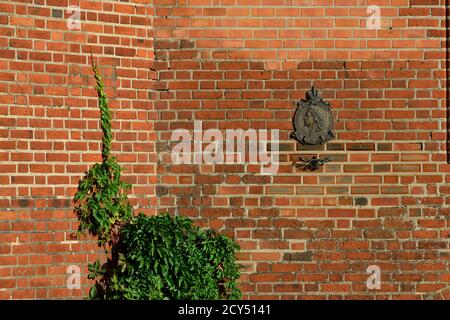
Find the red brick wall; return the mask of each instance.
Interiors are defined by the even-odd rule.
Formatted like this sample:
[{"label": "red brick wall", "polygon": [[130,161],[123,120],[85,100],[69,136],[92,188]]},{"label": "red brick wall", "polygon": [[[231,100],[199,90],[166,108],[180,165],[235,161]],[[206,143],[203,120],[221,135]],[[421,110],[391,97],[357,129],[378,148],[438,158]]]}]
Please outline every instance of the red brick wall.
[{"label": "red brick wall", "polygon": [[[72,242],[71,234],[77,229],[76,219],[71,209],[71,202],[79,180],[92,164],[101,160],[100,151],[101,135],[95,85],[90,64],[90,51],[96,57],[105,81],[113,115],[114,142],[113,151],[125,169],[127,182],[133,183],[133,202],[141,205],[141,211],[155,212],[156,199],[153,195],[156,181],[156,166],[154,122],[157,118],[152,87],[155,72],[150,69],[153,56],[152,6],[142,1],[129,2],[103,1],[35,0],[31,1],[1,1],[0,9],[0,192],[0,298],[53,298],[86,296],[89,286],[87,279],[87,263],[96,260],[97,245],[83,241]],[[80,266],[83,290],[68,290],[66,286],[67,267],[71,265]],[[67,24],[68,4],[81,6],[81,30],[69,30]]]},{"label": "red brick wall", "polygon": [[[79,297],[87,294],[86,263],[97,258],[97,246],[85,241],[71,241],[70,234],[77,228],[70,201],[80,177],[101,155],[97,105],[89,63],[90,49],[100,62],[113,110],[115,135],[114,152],[124,167],[127,181],[133,183],[132,199],[139,211],[151,213],[167,211],[192,217],[201,225],[221,229],[238,239],[243,250],[239,258],[244,267],[241,282],[245,298],[361,298],[449,298],[449,194],[450,166],[446,163],[445,52],[445,9],[443,0],[409,0],[350,1],[328,0],[199,0],[83,1],[29,0],[0,3],[0,247],[0,299]],[[178,128],[192,129],[194,120],[202,120],[204,128],[280,129],[280,170],[276,175],[261,176],[257,166],[244,163],[232,165],[176,165],[171,162],[171,133]],[[314,83],[331,104],[336,121],[336,138],[324,146],[304,147],[289,138],[296,103]],[[295,168],[294,160],[314,156],[330,156],[334,159],[315,174]],[[66,267],[72,265],[81,266],[83,291],[66,289]],[[79,3],[81,7],[81,30],[67,30],[65,8]],[[366,27],[368,5],[381,6],[381,29],[372,31]],[[381,269],[381,290],[368,290],[366,267],[377,264]]]}]

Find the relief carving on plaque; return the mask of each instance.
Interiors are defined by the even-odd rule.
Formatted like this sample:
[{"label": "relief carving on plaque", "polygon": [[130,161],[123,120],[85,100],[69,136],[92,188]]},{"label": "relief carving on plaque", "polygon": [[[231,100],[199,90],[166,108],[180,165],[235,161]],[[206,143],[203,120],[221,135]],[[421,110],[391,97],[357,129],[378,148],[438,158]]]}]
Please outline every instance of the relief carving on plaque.
[{"label": "relief carving on plaque", "polygon": [[297,103],[297,108],[293,120],[295,131],[291,134],[291,138],[294,138],[302,144],[313,145],[323,144],[329,141],[335,137],[333,130],[334,126],[334,120],[329,103],[323,100],[319,91],[316,90],[313,85],[312,89],[307,92],[306,99],[303,99]]}]

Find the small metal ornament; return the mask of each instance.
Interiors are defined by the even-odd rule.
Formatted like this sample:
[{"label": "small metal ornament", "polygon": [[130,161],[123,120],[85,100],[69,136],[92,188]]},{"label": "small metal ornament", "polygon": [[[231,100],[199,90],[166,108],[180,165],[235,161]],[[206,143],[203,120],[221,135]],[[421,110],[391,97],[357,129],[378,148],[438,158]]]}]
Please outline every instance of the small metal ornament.
[{"label": "small metal ornament", "polygon": [[291,138],[293,138],[305,145],[314,145],[323,144],[329,141],[335,137],[333,130],[334,126],[334,120],[329,103],[323,100],[320,93],[312,85],[312,89],[307,92],[306,99],[303,99],[297,103],[297,108],[293,120],[295,131],[291,134]]},{"label": "small metal ornament", "polygon": [[331,158],[327,157],[323,158],[318,158],[314,155],[313,158],[309,158],[305,159],[301,157],[300,156],[301,163],[296,163],[296,166],[304,170],[316,171],[317,170],[326,163],[332,161]]}]

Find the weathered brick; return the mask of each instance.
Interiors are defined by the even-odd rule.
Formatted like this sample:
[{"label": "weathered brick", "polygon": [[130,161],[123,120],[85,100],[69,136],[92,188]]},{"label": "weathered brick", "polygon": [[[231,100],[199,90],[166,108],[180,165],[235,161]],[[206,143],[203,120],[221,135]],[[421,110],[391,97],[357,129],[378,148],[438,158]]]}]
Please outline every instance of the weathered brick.
[{"label": "weathered brick", "polygon": [[284,260],[287,261],[312,261],[312,255],[313,255],[312,251],[307,251],[305,252],[286,253],[285,253],[283,257]]}]

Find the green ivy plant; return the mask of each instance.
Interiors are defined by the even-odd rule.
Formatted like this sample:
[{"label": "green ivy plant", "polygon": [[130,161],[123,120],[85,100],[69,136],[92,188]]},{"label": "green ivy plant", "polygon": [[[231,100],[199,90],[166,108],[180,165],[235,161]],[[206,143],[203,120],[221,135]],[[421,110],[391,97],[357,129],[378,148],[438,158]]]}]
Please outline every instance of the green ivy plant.
[{"label": "green ivy plant", "polygon": [[90,269],[90,277],[103,279],[91,291],[91,298],[108,299],[166,299],[175,300],[218,299],[238,299],[241,295],[235,280],[239,277],[238,266],[235,261],[235,254],[238,248],[232,240],[211,230],[204,230],[194,226],[190,219],[178,216],[162,215],[150,217],[140,214],[123,227],[120,242],[117,246],[117,261],[110,261],[109,266],[102,266],[98,263]]},{"label": "green ivy plant", "polygon": [[75,211],[79,219],[79,234],[88,232],[97,237],[99,245],[110,244],[116,242],[121,225],[125,224],[132,216],[132,208],[128,200],[126,192],[131,186],[121,181],[121,167],[110,154],[112,138],[111,125],[111,116],[106,95],[104,91],[104,85],[96,67],[94,60],[92,60],[92,65],[96,81],[96,90],[98,94],[100,113],[100,122],[103,135],[102,140],[102,163],[97,163],[89,170],[84,178],[80,182],[78,186],[78,190],[74,198],[76,204]]},{"label": "green ivy plant", "polygon": [[96,261],[88,266],[90,272],[88,278],[96,281],[89,294],[91,299],[112,300],[177,299],[238,299],[242,295],[236,283],[240,275],[235,256],[239,249],[235,241],[212,230],[195,227],[189,218],[177,216],[173,217],[167,214],[149,217],[141,213],[135,216],[127,197],[127,191],[132,187],[121,180],[121,167],[110,154],[112,138],[111,127],[111,117],[103,84],[93,58],[92,65],[95,76],[100,110],[100,121],[103,134],[102,143],[102,163],[95,164],[80,182],[74,200],[76,213],[80,222],[78,231],[79,235],[89,233],[97,238],[98,245],[105,248],[107,262]]}]

